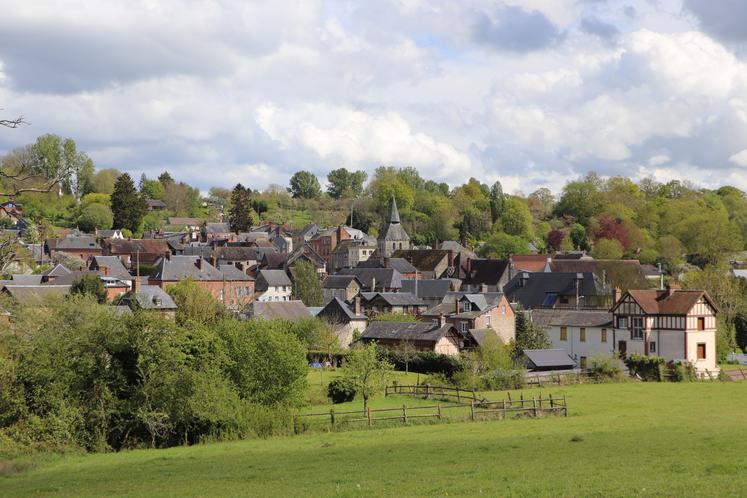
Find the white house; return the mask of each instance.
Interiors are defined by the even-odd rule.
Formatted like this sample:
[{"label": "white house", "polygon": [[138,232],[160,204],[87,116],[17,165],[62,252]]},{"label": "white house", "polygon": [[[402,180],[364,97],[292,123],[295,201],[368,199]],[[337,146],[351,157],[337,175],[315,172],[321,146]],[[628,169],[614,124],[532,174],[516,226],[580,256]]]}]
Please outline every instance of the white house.
[{"label": "white house", "polygon": [[553,349],[564,349],[574,360],[578,368],[587,368],[589,360],[596,355],[612,356],[614,352],[612,313],[605,311],[591,311],[560,309],[537,309],[529,312],[530,319],[535,324],[545,330],[551,342]]},{"label": "white house", "polygon": [[255,287],[257,294],[255,299],[262,302],[273,301],[290,301],[292,292],[292,284],[287,274],[282,270],[260,270],[256,278]]},{"label": "white house", "polygon": [[663,356],[667,361],[687,361],[694,365],[698,374],[703,375],[718,373],[716,358],[716,316],[718,308],[706,291],[682,290],[670,285],[666,290],[628,290],[612,308],[614,327],[613,331],[615,348],[623,358],[626,354],[653,355]]}]

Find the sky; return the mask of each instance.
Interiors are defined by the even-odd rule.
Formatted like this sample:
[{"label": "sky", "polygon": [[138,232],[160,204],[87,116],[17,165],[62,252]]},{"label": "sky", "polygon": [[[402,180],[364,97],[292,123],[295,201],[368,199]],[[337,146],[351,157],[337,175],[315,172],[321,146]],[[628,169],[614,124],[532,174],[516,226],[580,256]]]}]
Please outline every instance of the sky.
[{"label": "sky", "polygon": [[707,188],[731,184],[747,190],[747,0],[571,0],[439,1],[435,0],[287,1],[158,0],[46,1],[0,0],[0,117],[24,116],[29,126],[0,132],[0,154],[33,141],[48,132],[72,138],[98,165],[153,177],[164,171],[205,191],[212,186],[230,187],[238,182],[255,189],[286,183],[300,169],[313,171],[323,183],[328,171],[341,167],[372,173],[377,166],[416,167],[423,177],[456,186],[473,177],[487,184],[500,179],[506,191],[529,193],[542,186],[559,192],[565,182],[593,170],[605,176],[688,180]]}]

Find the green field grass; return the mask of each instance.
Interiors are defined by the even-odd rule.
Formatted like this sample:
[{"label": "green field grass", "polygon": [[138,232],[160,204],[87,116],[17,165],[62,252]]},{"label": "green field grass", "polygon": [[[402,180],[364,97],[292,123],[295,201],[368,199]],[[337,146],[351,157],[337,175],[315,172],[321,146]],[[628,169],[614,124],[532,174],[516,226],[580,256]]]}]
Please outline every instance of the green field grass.
[{"label": "green field grass", "polygon": [[[241,496],[476,496],[741,496],[747,491],[747,383],[632,383],[579,385],[543,390],[543,393],[566,394],[570,408],[569,417],[436,424],[306,435],[158,450],[148,450],[84,456],[59,456],[23,473],[0,478],[0,496]],[[506,393],[490,393],[491,399],[501,399]],[[385,402],[381,397],[373,402],[376,407]],[[392,397],[386,403],[403,401]]]}]

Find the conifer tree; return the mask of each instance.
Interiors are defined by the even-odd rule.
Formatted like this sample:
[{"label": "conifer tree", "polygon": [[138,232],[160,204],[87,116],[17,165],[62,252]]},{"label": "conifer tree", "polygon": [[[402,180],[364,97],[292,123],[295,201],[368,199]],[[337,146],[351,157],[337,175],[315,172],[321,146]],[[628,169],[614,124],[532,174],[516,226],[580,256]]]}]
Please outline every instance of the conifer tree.
[{"label": "conifer tree", "polygon": [[137,192],[133,181],[129,174],[125,173],[117,178],[111,198],[111,204],[113,216],[113,227],[116,229],[127,229],[134,233],[138,231],[141,222],[147,210],[147,201]]}]

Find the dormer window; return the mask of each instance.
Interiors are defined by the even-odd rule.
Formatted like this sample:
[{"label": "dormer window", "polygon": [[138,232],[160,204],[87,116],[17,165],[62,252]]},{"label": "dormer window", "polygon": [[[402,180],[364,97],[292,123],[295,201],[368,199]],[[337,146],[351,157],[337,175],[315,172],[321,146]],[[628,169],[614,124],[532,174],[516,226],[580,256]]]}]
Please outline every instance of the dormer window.
[{"label": "dormer window", "polygon": [[465,300],[465,301],[462,302],[462,308],[461,306],[462,312],[466,312],[471,311],[471,304],[470,302]]}]

